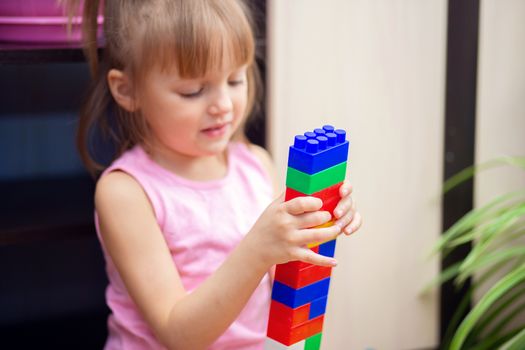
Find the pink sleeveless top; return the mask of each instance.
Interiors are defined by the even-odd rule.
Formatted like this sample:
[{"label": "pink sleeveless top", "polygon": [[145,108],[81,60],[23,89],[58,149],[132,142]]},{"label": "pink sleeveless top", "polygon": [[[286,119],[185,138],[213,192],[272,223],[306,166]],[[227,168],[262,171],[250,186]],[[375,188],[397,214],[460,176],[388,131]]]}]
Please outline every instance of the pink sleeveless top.
[{"label": "pink sleeveless top", "polygon": [[[245,144],[231,142],[228,151],[228,174],[222,179],[203,182],[193,181],[176,175],[155,163],[139,145],[126,152],[105,171],[121,170],[133,176],[143,188],[153,206],[157,220],[186,290],[190,292],[196,288],[221,265],[228,255],[250,229],[272,198],[271,181],[259,161],[249,150]],[[111,259],[107,253],[98,232],[104,252],[109,283],[106,292],[107,303],[112,312],[108,320],[109,336],[104,349],[134,350],[139,349],[165,349],[156,339],[129,295]],[[270,279],[268,273],[262,280],[240,315],[210,349],[264,349],[271,291]]]}]

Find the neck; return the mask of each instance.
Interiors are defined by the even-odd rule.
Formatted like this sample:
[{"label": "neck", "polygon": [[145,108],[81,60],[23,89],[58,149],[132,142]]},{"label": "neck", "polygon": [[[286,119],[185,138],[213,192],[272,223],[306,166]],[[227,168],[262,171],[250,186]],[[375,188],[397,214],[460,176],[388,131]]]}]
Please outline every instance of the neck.
[{"label": "neck", "polygon": [[190,156],[178,153],[164,147],[157,147],[153,146],[146,149],[152,159],[167,170],[179,176],[196,181],[207,181],[220,179],[226,176],[228,168],[227,150],[217,155],[205,156]]}]

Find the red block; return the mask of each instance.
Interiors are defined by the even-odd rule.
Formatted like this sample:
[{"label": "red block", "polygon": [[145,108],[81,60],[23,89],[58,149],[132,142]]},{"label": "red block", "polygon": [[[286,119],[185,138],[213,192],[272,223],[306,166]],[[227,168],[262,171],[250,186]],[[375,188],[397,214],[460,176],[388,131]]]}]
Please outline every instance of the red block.
[{"label": "red block", "polygon": [[291,308],[279,302],[272,300],[271,303],[269,317],[269,323],[277,322],[288,329],[308,321],[309,317],[310,309],[310,304],[303,305],[294,309]]},{"label": "red block", "polygon": [[318,317],[298,325],[291,328],[287,327],[282,323],[276,322],[276,320],[272,320],[268,325],[268,329],[267,336],[285,345],[289,346],[297,342],[312,336],[322,331],[323,324],[324,318],[324,314]]},{"label": "red block", "polygon": [[[339,189],[343,182],[336,184],[322,190],[309,195],[314,197],[319,198],[323,201],[323,205],[320,210],[326,211],[330,212],[333,218],[333,211],[341,198],[339,194]],[[286,188],[285,201],[287,201],[297,197],[306,196],[306,194],[302,193],[290,188]]]},{"label": "red block", "polygon": [[321,280],[330,277],[332,268],[328,266],[321,266],[305,263],[305,265],[299,267],[292,264],[285,264],[279,265],[277,269],[276,268],[275,280],[291,287],[297,289]]}]

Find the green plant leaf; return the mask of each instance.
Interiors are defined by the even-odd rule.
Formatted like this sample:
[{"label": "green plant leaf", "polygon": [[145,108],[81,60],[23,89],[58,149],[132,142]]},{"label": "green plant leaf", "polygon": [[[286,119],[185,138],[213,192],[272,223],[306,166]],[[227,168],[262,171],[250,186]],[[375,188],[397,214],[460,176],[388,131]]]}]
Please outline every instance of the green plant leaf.
[{"label": "green plant leaf", "polygon": [[521,350],[525,349],[525,327],[523,327],[520,332],[516,334],[513,338],[506,342],[500,349],[501,350]]},{"label": "green plant leaf", "polygon": [[[518,239],[525,237],[525,188],[495,198],[485,205],[475,208],[465,215],[447,230],[443,234],[433,247],[432,256],[440,252],[442,260],[458,247],[471,243],[472,247],[466,258],[444,270],[431,284],[443,283],[453,279],[456,287],[460,287],[475,274],[477,278],[472,279],[470,285],[447,328],[447,332],[443,340],[444,349],[492,350],[504,344],[512,346],[511,350],[525,350],[523,326],[503,334],[503,329],[519,314],[525,310],[525,303],[515,305],[519,298],[525,291],[525,246]],[[509,165],[525,169],[525,157],[502,157],[463,170],[445,182],[443,188],[443,194],[471,178],[477,172],[503,165]],[[461,320],[471,301],[471,296],[480,288],[492,282],[493,275],[503,272],[504,276],[494,283],[467,315]]]},{"label": "green plant leaf", "polygon": [[513,318],[508,316],[493,326],[491,331],[487,331],[488,327],[492,325],[492,323],[510,307],[514,308],[511,314],[518,312],[519,313],[524,308],[517,308],[512,304],[519,298],[520,298],[525,290],[525,284],[520,284],[514,290],[510,290],[506,295],[502,296],[498,302],[494,304],[494,307],[492,308],[480,318],[478,325],[473,329],[472,333],[477,337],[482,334],[495,334],[500,335],[501,329]]},{"label": "green plant leaf", "polygon": [[490,335],[489,337],[482,339],[479,343],[474,346],[469,347],[468,350],[492,350],[497,348],[515,336],[521,329],[515,329],[502,336],[500,335]]},{"label": "green plant leaf", "polygon": [[460,272],[457,278],[458,282],[462,282],[467,279],[473,274],[478,271],[490,265],[497,264],[497,263],[525,255],[525,246],[512,246],[505,249],[501,249],[494,252],[483,255],[478,260],[464,268],[460,267]]},{"label": "green plant leaf", "polygon": [[473,292],[473,289],[469,289],[462,298],[451,319],[448,325],[444,336],[443,337],[442,349],[449,349],[451,343],[454,336],[454,333],[461,321],[463,316],[466,312],[470,306],[470,304]]},{"label": "green plant leaf", "polygon": [[502,330],[519,315],[521,314],[521,313],[525,308],[525,302],[524,302],[517,306],[512,306],[512,311],[497,323],[491,331],[491,333],[496,334],[496,335],[501,334]]},{"label": "green plant leaf", "polygon": [[481,207],[472,210],[466,214],[446,231],[443,234],[438,240],[433,249],[430,255],[434,255],[441,251],[442,256],[446,256],[449,242],[468,233],[475,228],[484,222],[491,219],[493,217],[499,216],[500,212],[499,210],[507,210],[508,207],[515,205],[514,203],[501,208],[497,208],[502,204],[518,196],[525,195],[525,190],[505,194],[498,197]]},{"label": "green plant leaf", "polygon": [[426,294],[427,293],[437,285],[440,285],[454,278],[458,275],[459,271],[459,268],[461,264],[462,263],[458,262],[448,267],[430,282],[426,285],[422,292],[422,294]]},{"label": "green plant leaf", "polygon": [[479,217],[479,221],[470,223],[473,225],[469,230],[457,235],[457,237],[448,241],[446,248],[450,249],[476,239],[482,241],[491,237],[498,232],[494,232],[498,225],[504,224],[508,219],[508,215],[514,215],[519,218],[519,214],[525,207],[525,202],[519,202],[498,209],[488,215],[483,217]]},{"label": "green plant leaf", "polygon": [[503,165],[510,165],[518,167],[525,169],[525,157],[518,157],[504,156],[483,163],[466,168],[455,175],[446,180],[443,187],[443,192],[446,193],[455,187],[467,180],[471,178],[475,173]]},{"label": "green plant leaf", "polygon": [[450,350],[460,350],[466,338],[479,319],[493,303],[509,290],[525,280],[525,266],[522,266],[511,272],[505,276],[492,287],[481,299],[478,303],[469,313],[460,325],[451,343]]}]

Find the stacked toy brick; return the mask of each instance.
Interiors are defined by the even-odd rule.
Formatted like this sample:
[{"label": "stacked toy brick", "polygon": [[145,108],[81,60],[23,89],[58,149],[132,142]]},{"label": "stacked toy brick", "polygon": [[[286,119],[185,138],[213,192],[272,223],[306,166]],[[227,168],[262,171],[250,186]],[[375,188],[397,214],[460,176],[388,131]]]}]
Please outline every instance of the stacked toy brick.
[{"label": "stacked toy brick", "polygon": [[[331,267],[319,266],[297,261],[284,264],[277,265],[272,293],[272,297],[267,334],[266,350],[292,349],[297,350],[319,350],[331,272]],[[320,198],[323,202],[322,210],[330,211],[334,220],[333,211],[340,199],[339,188],[345,179],[349,145],[344,130],[337,129],[327,124],[322,128],[295,137],[294,144],[290,146],[286,182],[286,201],[299,196],[312,196]],[[333,257],[335,252],[335,240],[327,242],[313,243],[307,247],[320,254]],[[334,225],[332,220],[323,226]]]}]

